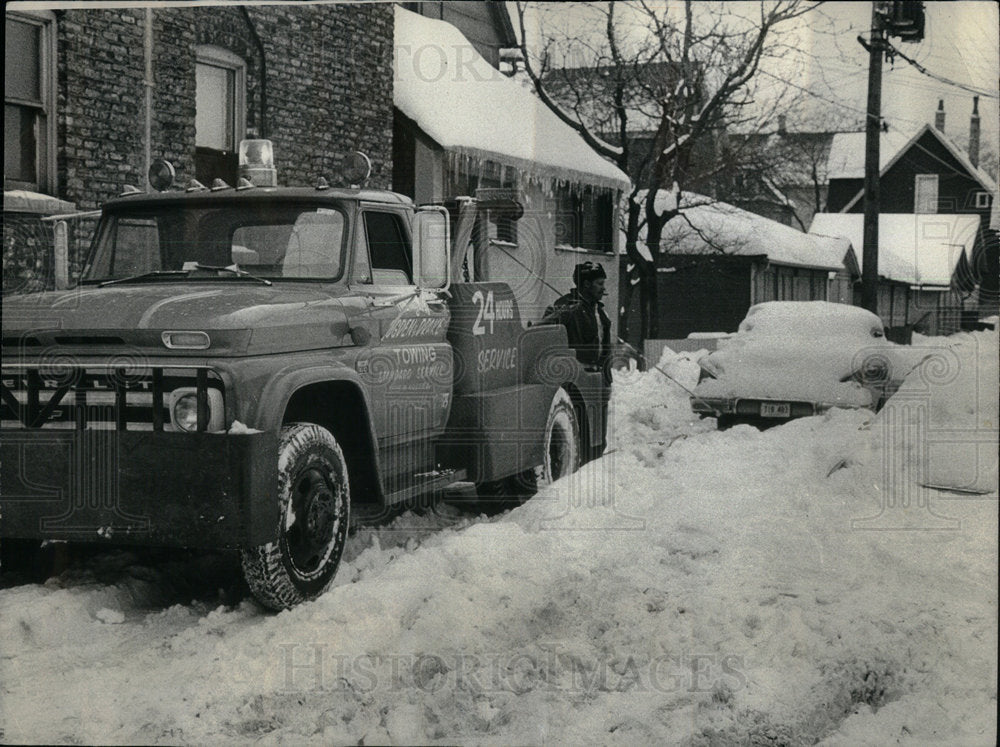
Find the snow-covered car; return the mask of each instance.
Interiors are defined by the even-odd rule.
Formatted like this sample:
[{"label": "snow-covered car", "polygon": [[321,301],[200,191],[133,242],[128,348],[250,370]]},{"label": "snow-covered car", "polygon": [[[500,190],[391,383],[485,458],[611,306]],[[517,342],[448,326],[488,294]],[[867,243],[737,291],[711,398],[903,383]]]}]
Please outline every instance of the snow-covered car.
[{"label": "snow-covered car", "polygon": [[718,349],[700,359],[701,377],[691,399],[692,409],[700,415],[717,417],[721,427],[739,423],[772,424],[798,417],[810,416],[834,407],[878,409],[897,387],[912,367],[907,354],[886,339],[883,324],[877,316],[859,307],[819,301],[808,302],[778,301],[753,305],[734,336],[720,342]]}]

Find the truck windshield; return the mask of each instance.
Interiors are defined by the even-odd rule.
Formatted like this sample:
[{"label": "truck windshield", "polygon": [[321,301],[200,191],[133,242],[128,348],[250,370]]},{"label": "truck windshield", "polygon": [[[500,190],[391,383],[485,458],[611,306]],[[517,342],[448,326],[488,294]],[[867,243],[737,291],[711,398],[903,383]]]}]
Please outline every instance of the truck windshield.
[{"label": "truck windshield", "polygon": [[189,205],[120,211],[106,215],[102,221],[84,278],[89,281],[100,281],[181,269],[194,263],[215,266],[235,266],[258,277],[277,279],[312,279],[335,280],[341,275],[345,243],[345,218],[342,212],[334,208],[292,204],[281,205],[260,203],[256,205],[193,207]]}]

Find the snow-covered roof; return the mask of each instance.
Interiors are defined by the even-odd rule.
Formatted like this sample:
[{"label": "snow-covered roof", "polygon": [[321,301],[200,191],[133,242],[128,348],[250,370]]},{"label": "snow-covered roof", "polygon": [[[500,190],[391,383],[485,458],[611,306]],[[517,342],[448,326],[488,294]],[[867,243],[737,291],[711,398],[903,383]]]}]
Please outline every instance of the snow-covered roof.
[{"label": "snow-covered roof", "polygon": [[[690,193],[683,193],[681,199],[681,215],[670,220],[664,228],[661,240],[661,251],[674,254],[726,254],[742,256],[766,256],[770,262],[777,264],[834,271],[849,267],[854,261],[849,240],[809,235],[789,226],[728,204]],[[675,195],[669,192],[661,192],[657,195],[656,210],[670,209],[675,203]]]},{"label": "snow-covered roof", "polygon": [[48,195],[26,190],[5,190],[3,194],[3,212],[12,212],[31,213],[45,215],[56,215],[75,212],[76,208],[74,203],[62,200]]},{"label": "snow-covered roof", "polygon": [[589,147],[579,135],[550,111],[532,91],[498,71],[482,58],[460,31],[449,23],[424,17],[395,6],[394,104],[442,148],[471,157],[513,166],[535,177],[570,181],[624,190],[631,184],[628,176]]},{"label": "snow-covered roof", "polygon": [[[879,218],[879,275],[891,280],[907,283],[913,286],[928,286],[949,287],[959,265],[970,258],[980,222],[979,216],[958,214],[882,214]],[[810,227],[810,234],[846,238],[851,242],[859,262],[863,263],[863,214],[817,213]]]},{"label": "snow-covered roof", "polygon": [[[926,124],[913,133],[906,133],[895,131],[881,133],[880,142],[880,174],[886,173],[913,144],[929,130],[953,156],[985,190],[992,192],[997,191],[997,185],[987,173],[972,164],[967,154],[942,133],[930,124]],[[864,179],[866,133],[860,133],[839,133],[834,136],[828,160],[827,175],[828,179]]]},{"label": "snow-covered roof", "polygon": [[[862,132],[835,133],[832,141],[827,163],[827,179],[864,179],[866,133]],[[905,133],[895,130],[880,134],[880,170],[884,170],[890,161],[911,139],[913,133]]]}]

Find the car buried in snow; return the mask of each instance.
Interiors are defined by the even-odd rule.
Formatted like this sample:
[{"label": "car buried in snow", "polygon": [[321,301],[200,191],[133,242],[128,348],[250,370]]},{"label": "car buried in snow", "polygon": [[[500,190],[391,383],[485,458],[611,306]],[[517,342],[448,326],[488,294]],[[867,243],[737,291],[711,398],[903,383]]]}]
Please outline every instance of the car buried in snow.
[{"label": "car buried in snow", "polygon": [[[603,449],[601,374],[582,370],[560,325],[523,326],[512,288],[501,282],[451,283],[452,273],[465,257],[450,245],[451,217],[443,206],[416,207],[405,195],[360,187],[277,188],[269,142],[253,141],[241,148],[241,179],[234,188],[223,182],[171,190],[174,169],[162,161],[149,175],[159,194],[130,189],[105,205],[78,287],[4,298],[0,466],[4,497],[0,539],[31,543],[47,540],[186,548],[236,548],[252,592],[266,607],[285,608],[320,594],[334,578],[350,523],[372,522],[401,502],[472,483],[482,496],[514,503],[535,492],[538,480],[557,480]],[[359,172],[344,177],[348,184],[364,183],[367,159],[358,155]],[[463,197],[462,220],[475,220],[475,201]]]},{"label": "car buried in snow", "polygon": [[869,409],[877,411],[913,368],[912,354],[886,339],[883,323],[876,315],[855,306],[818,301],[805,302],[773,301],[751,307],[736,334],[719,342],[718,349],[700,358],[701,375],[690,401],[693,411],[704,417],[716,417],[720,428],[742,423],[766,426],[820,413],[832,408]]}]

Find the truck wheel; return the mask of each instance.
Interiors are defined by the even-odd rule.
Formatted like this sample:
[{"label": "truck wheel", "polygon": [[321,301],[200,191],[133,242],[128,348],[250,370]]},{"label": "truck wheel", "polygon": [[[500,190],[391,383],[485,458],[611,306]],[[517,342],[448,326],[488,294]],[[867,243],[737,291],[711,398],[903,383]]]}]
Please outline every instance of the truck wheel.
[{"label": "truck wheel", "polygon": [[496,508],[509,508],[519,506],[537,493],[538,489],[576,471],[581,464],[580,427],[572,400],[563,388],[556,391],[550,407],[543,436],[544,462],[539,466],[501,480],[478,484],[477,491],[481,502]]},{"label": "truck wheel", "polygon": [[556,392],[551,405],[544,433],[544,462],[536,473],[542,484],[548,484],[577,471],[581,463],[581,442],[580,425],[573,403],[566,391],[560,387]]},{"label": "truck wheel", "polygon": [[277,540],[241,552],[243,573],[254,596],[264,605],[273,609],[285,609],[321,594],[333,579],[340,561],[348,530],[350,495],[347,466],[340,446],[329,431],[317,425],[305,423],[294,423],[282,427],[278,457],[278,487],[280,502]]}]

